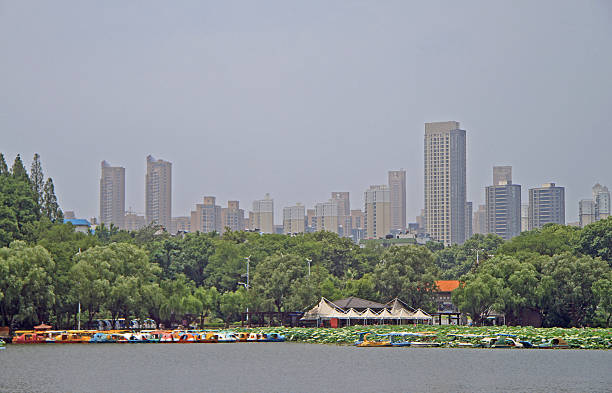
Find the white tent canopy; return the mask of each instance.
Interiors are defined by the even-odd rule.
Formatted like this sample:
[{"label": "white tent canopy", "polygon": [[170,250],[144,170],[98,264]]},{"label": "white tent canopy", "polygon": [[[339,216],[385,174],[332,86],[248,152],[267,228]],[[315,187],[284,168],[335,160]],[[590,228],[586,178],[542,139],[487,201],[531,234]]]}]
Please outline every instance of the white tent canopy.
[{"label": "white tent canopy", "polygon": [[[333,318],[348,320],[349,325],[353,321],[377,320],[381,321],[388,320],[432,320],[431,316],[420,309],[415,311],[410,307],[397,298],[386,304],[384,308],[378,312],[368,307],[364,311],[360,311],[353,307],[346,309],[342,308],[325,298],[321,298],[320,302],[315,306],[304,314],[301,320],[329,320]],[[368,301],[363,300],[364,303]]]},{"label": "white tent canopy", "polygon": [[420,320],[431,320],[432,318],[429,314],[425,313],[422,309],[419,308],[414,314],[411,319]]}]

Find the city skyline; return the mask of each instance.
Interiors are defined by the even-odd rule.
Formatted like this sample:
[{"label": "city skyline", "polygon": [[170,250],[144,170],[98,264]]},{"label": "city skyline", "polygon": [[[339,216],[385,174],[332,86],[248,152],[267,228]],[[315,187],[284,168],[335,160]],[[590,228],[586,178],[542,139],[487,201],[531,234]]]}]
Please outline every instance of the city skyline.
[{"label": "city skyline", "polygon": [[423,206],[422,123],[456,118],[468,132],[467,198],[475,207],[484,203],[483,187],[489,184],[491,166],[512,165],[517,183],[523,186],[522,200],[528,200],[525,190],[550,181],[566,187],[567,222],[578,221],[578,201],[589,197],[593,183],[612,184],[609,157],[612,91],[612,53],[600,50],[610,46],[612,33],[607,2],[595,2],[588,8],[572,2],[514,2],[510,4],[379,4],[265,4],[231,7],[225,4],[174,6],[152,1],[146,7],[109,2],[103,6],[76,2],[70,8],[83,18],[74,18],[55,4],[6,3],[0,27],[0,48],[5,55],[0,79],[5,91],[0,98],[0,128],[4,130],[2,150],[10,161],[19,152],[28,163],[35,151],[41,154],[44,170],[54,179],[60,205],[84,218],[98,215],[99,162],[103,159],[126,169],[126,210],[144,213],[144,159],[149,153],[174,163],[172,212],[185,217],[204,195],[215,195],[220,203],[240,199],[245,207],[269,191],[274,197],[277,224],[284,207],[301,201],[306,207],[328,199],[329,191],[344,190],[352,193],[351,206],[363,206],[363,190],[371,184],[385,184],[388,169],[406,168],[407,222],[412,222]]}]

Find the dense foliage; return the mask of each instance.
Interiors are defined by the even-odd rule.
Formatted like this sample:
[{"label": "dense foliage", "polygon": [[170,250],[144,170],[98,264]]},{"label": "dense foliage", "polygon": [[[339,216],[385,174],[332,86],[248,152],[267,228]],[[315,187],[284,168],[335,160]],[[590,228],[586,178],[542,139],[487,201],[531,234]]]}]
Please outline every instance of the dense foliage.
[{"label": "dense foliage", "polygon": [[[27,327],[44,322],[60,328],[76,327],[80,303],[83,324],[99,318],[150,318],[166,326],[202,323],[217,318],[227,323],[239,320],[247,306],[251,311],[303,311],[313,306],[322,296],[333,300],[352,295],[384,303],[398,296],[412,306],[435,312],[435,279],[460,279],[463,285],[453,293],[455,303],[478,324],[495,312],[504,313],[510,324],[527,324],[526,313],[537,314],[546,326],[610,326],[612,312],[612,275],[611,270],[612,218],[592,224],[583,229],[554,225],[525,233],[507,242],[494,235],[476,235],[463,244],[444,248],[440,243],[386,248],[375,246],[361,247],[328,231],[295,236],[269,235],[248,232],[200,233],[172,236],[154,225],[132,233],[103,225],[96,228],[95,234],[76,232],[70,223],[64,225],[51,178],[44,179],[40,157],[35,155],[29,176],[19,155],[10,169],[0,154],[0,326]],[[250,265],[247,285],[247,259]]]}]

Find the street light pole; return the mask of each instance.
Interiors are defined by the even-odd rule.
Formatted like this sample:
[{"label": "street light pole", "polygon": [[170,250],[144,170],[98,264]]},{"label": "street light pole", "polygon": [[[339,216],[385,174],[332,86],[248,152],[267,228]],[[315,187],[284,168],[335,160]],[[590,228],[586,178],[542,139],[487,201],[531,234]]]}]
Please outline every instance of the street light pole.
[{"label": "street light pole", "polygon": [[[250,286],[249,278],[250,262],[250,256],[249,256],[245,258],[247,262],[247,268],[246,285],[245,287],[247,291],[247,293]],[[249,311],[248,306],[247,304],[246,311],[246,316],[247,328],[249,325]]]},{"label": "street light pole", "polygon": [[311,264],[312,260],[308,258],[306,260],[308,264],[308,275],[310,278],[311,272]]}]

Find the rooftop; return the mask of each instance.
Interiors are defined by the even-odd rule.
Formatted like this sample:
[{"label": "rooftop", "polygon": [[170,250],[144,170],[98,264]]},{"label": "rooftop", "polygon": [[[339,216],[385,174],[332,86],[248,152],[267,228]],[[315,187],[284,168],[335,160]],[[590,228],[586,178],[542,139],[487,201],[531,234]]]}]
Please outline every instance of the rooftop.
[{"label": "rooftop", "polygon": [[440,292],[451,292],[459,287],[460,283],[458,280],[438,280],[440,281],[436,281],[436,286],[439,288]]}]

